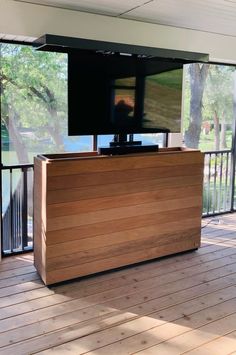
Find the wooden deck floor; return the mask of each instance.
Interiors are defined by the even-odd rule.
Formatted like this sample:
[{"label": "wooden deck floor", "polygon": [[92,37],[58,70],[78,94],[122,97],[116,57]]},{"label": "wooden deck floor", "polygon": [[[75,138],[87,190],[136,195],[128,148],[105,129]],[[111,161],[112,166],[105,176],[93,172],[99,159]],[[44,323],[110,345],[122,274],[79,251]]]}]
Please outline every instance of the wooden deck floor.
[{"label": "wooden deck floor", "polygon": [[198,251],[170,257],[91,277],[50,288],[45,287],[40,280],[32,264],[32,255],[28,254],[4,259],[0,266],[0,354],[84,354],[94,355],[151,354],[171,354],[211,355],[236,354],[236,214],[203,220],[202,239],[202,246]]}]

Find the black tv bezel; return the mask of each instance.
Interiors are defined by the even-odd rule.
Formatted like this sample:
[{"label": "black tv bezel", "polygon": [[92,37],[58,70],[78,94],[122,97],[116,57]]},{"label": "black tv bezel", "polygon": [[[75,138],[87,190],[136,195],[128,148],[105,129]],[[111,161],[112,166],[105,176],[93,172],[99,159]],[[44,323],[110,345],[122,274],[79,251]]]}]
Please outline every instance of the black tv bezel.
[{"label": "black tv bezel", "polygon": [[[138,124],[131,127],[121,127],[119,128],[111,125],[110,120],[106,120],[108,125],[103,124],[103,120],[98,118],[99,125],[94,125],[90,129],[87,125],[85,129],[82,125],[78,126],[78,119],[75,118],[78,111],[78,103],[74,94],[77,88],[77,79],[76,79],[78,72],[77,58],[81,56],[94,56],[99,59],[100,51],[99,52],[99,56],[95,51],[85,50],[78,50],[68,52],[68,136],[103,135],[130,134],[167,133],[176,133],[180,131],[172,131],[165,127],[160,126],[153,128],[147,128]],[[178,69],[182,69],[183,65],[182,61],[169,58],[149,57],[143,55],[139,57],[135,55],[134,61],[137,60],[143,61],[148,60],[156,64],[157,62],[160,67],[164,65],[167,71]],[[139,103],[140,102],[139,97],[136,97],[135,111],[134,113],[136,122],[142,122],[142,115],[143,113],[142,108]],[[124,55],[125,60],[129,61],[133,54],[128,56]],[[123,54],[117,53],[113,53],[114,55],[120,55],[120,61],[122,59]],[[139,94],[139,90],[135,91],[135,95]],[[111,113],[105,112],[108,116]],[[163,72],[161,68],[159,72]],[[149,73],[149,75],[153,74],[154,73]],[[104,54],[108,56],[110,54]],[[179,124],[179,129],[181,128]]]}]

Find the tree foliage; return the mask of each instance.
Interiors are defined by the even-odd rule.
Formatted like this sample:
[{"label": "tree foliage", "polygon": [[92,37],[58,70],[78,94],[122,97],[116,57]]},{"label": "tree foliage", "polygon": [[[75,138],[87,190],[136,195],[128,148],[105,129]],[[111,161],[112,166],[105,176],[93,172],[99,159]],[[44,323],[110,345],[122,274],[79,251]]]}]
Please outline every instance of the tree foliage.
[{"label": "tree foliage", "polygon": [[204,117],[208,120],[213,123],[214,127],[214,136],[215,148],[216,150],[223,149],[227,148],[226,139],[226,130],[232,125],[233,119],[233,99],[234,79],[233,74],[235,70],[234,67],[219,65],[215,65],[211,67],[205,89],[204,102]]},{"label": "tree foliage", "polygon": [[[1,44],[1,66],[0,70],[1,90],[1,94],[2,122],[8,130],[11,140],[18,155],[19,162],[26,162],[27,158],[27,153],[24,142],[23,133],[28,130],[35,130],[30,140],[31,146],[27,149],[32,149],[45,139],[52,142],[52,146],[56,143],[58,151],[63,151],[64,148],[62,136],[66,129],[67,103],[67,56],[61,53],[41,52],[36,51],[30,46],[21,46],[17,45]],[[50,142],[46,149],[50,151]]]}]

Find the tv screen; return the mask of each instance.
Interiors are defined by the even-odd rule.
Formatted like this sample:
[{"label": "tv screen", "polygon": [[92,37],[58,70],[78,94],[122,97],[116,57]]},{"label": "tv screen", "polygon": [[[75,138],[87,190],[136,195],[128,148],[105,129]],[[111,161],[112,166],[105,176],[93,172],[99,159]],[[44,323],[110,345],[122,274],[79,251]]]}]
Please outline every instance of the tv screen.
[{"label": "tv screen", "polygon": [[69,135],[118,134],[169,132],[180,132],[182,91],[182,78],[183,64],[175,61],[142,55],[136,55],[111,52],[84,50],[68,53],[68,130]]}]

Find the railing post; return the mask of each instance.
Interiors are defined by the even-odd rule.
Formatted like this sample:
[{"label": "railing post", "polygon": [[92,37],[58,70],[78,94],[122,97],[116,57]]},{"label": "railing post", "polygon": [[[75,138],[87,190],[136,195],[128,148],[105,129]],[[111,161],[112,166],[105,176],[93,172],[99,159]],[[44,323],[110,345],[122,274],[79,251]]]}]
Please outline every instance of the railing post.
[{"label": "railing post", "polygon": [[[0,128],[0,195],[1,193],[0,202],[0,232],[1,234],[0,239],[1,237],[0,242],[1,251],[0,260],[3,253],[3,226],[2,209],[2,205],[3,201],[2,196],[2,165],[3,167],[2,160],[2,113],[1,115],[2,106],[1,101],[2,103],[2,80],[0,80],[0,117],[1,121]],[[0,42],[0,69],[1,71],[2,55],[1,51],[2,49],[2,45]]]},{"label": "railing post", "polygon": [[235,163],[236,155],[235,146],[232,150],[231,161],[231,177],[230,182],[231,180],[231,212],[234,212],[235,210],[234,204],[235,188],[235,170],[236,166]]},{"label": "railing post", "polygon": [[231,165],[231,212],[235,211],[234,205],[235,187],[235,172],[236,164],[235,166],[236,154],[236,71],[234,74],[234,86],[233,105],[233,120],[232,139],[232,146]]},{"label": "railing post", "polygon": [[163,133],[163,147],[168,147],[169,135],[169,133],[167,132],[165,133]]},{"label": "railing post", "polygon": [[[0,243],[1,251],[0,260],[3,254],[3,226],[2,209],[2,205],[3,201],[2,196],[2,163],[0,163],[0,195],[1,193],[0,202],[0,219],[1,217],[0,224],[0,232],[1,236]],[[0,150],[0,155],[2,155],[2,153]],[[0,146],[1,144],[1,138],[0,140]],[[0,133],[1,135],[1,131],[0,129]],[[1,157],[0,160],[1,162]]]},{"label": "railing post", "polygon": [[23,169],[22,167],[23,176],[23,180],[22,199],[22,249],[23,249],[28,246],[28,194],[27,192],[28,188],[27,179],[27,175],[28,169],[24,167]]},{"label": "railing post", "polygon": [[10,249],[12,253],[14,247],[13,230],[13,190],[12,183],[13,177],[12,179],[13,172],[11,168],[10,171],[10,236],[9,240],[10,244]]},{"label": "railing post", "polygon": [[97,151],[98,147],[98,136],[97,135],[93,135],[93,151]]}]

